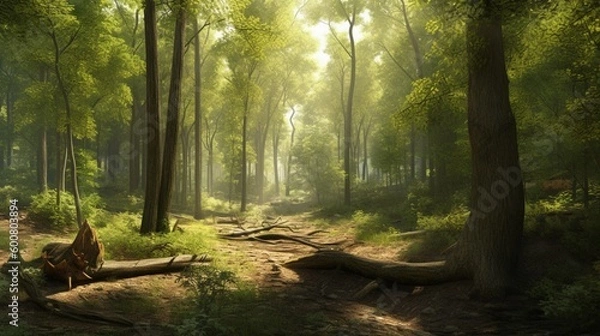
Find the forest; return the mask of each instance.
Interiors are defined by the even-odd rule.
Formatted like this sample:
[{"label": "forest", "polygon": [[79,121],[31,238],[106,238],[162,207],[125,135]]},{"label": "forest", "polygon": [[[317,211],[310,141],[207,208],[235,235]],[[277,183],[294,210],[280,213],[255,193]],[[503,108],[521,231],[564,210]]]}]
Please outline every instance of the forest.
[{"label": "forest", "polygon": [[0,256],[3,261],[0,296],[9,317],[0,328],[2,335],[535,335],[590,335],[600,330],[600,4],[594,0],[16,0],[0,2]]}]

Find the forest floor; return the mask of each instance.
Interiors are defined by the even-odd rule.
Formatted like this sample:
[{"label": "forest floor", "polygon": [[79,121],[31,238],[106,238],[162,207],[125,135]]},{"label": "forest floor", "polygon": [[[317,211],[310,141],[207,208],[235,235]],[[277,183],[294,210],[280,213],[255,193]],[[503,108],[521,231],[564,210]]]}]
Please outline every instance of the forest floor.
[{"label": "forest floor", "polygon": [[[280,266],[287,261],[314,252],[314,248],[289,241],[272,244],[256,241],[239,241],[221,240],[218,247],[225,260],[221,261],[238,269],[245,269],[243,280],[256,285],[260,294],[248,308],[249,313],[239,317],[252,319],[252,311],[270,312],[283,328],[277,331],[265,327],[265,335],[337,335],[341,336],[404,335],[561,335],[560,328],[544,319],[536,304],[524,295],[514,295],[499,303],[481,303],[468,300],[470,283],[466,281],[426,287],[407,287],[385,284],[357,300],[352,297],[373,280],[339,270],[313,270],[293,271]],[[23,300],[20,304],[19,328],[9,327],[5,318],[0,330],[1,335],[169,335],[173,333],[173,326],[181,322],[181,308],[188,297],[185,289],[177,281],[177,274],[164,274],[101,282],[78,286],[68,292],[65,284],[48,281],[43,289],[49,298],[124,317],[140,323],[138,328],[125,328],[117,326],[92,324],[50,315],[30,300]],[[347,232],[333,230],[315,235],[314,241],[328,242],[346,239],[344,251],[366,257],[384,260],[397,260],[407,246],[382,247],[356,242]],[[40,246],[50,241],[70,242],[74,235],[64,235],[41,228],[22,217],[20,224],[19,240],[26,246],[21,252],[25,260],[37,259]],[[311,213],[283,217],[290,227],[300,233],[323,228],[315,226]],[[213,223],[221,233],[235,230],[235,225]],[[9,220],[0,217],[0,230],[7,230]],[[8,253],[3,246],[0,250],[0,260],[8,260]],[[290,230],[277,229],[282,234]]]}]

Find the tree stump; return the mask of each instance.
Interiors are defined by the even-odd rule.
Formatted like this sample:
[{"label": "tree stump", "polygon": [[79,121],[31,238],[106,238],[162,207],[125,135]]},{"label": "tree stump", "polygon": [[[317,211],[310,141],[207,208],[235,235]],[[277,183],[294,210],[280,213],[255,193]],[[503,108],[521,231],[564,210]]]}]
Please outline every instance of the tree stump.
[{"label": "tree stump", "polygon": [[43,248],[41,257],[43,262],[42,269],[45,274],[53,278],[67,281],[71,290],[73,281],[77,281],[76,282],[93,279],[89,274],[98,270],[103,265],[103,256],[104,248],[101,242],[99,241],[95,230],[85,221],[79,230],[72,244],[60,243],[52,243],[48,244]]}]

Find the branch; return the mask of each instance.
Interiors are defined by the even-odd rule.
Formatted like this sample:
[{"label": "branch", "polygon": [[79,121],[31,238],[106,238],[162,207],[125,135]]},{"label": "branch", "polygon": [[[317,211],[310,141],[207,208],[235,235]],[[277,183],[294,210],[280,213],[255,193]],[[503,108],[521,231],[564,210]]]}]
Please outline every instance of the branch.
[{"label": "branch", "polygon": [[327,21],[329,22],[327,23],[331,33],[334,38],[343,49],[349,57],[352,57],[352,55],[350,52],[344,45],[338,37],[335,31],[331,25],[331,21]]}]

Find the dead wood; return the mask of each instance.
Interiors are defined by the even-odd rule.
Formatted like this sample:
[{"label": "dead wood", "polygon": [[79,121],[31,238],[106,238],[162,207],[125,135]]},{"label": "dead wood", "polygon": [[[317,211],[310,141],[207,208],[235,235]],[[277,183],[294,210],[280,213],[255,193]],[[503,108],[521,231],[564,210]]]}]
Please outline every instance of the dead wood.
[{"label": "dead wood", "polygon": [[285,223],[286,225],[287,221],[282,221],[284,222],[276,222],[268,225],[242,231],[234,232],[226,234],[219,234],[220,239],[221,238],[231,238],[248,236],[256,233],[264,231],[268,231],[275,228],[282,227]]},{"label": "dead wood", "polygon": [[[103,261],[103,245],[98,239],[96,232],[86,221],[80,229],[72,244],[58,243],[50,243],[43,248],[41,258],[43,262],[42,269],[45,275],[60,280],[66,281],[70,290],[73,285],[101,281],[108,278],[124,278],[181,271],[186,267],[198,263],[211,261],[212,259],[205,255],[201,256],[195,255],[184,255],[171,257],[134,260],[116,261],[111,260]],[[169,243],[154,246],[152,250],[169,248]]]},{"label": "dead wood", "polygon": [[422,235],[428,232],[425,230],[416,230],[414,231],[410,231],[396,234],[393,236],[402,237],[409,237]]},{"label": "dead wood", "polygon": [[346,241],[345,240],[334,242],[321,243],[310,241],[308,237],[304,236],[288,235],[273,233],[266,234],[244,237],[232,237],[226,236],[221,238],[232,240],[250,240],[273,244],[273,241],[287,240],[292,241],[315,248],[316,249],[320,250],[328,248],[331,249],[331,246],[336,246]]},{"label": "dead wood", "polygon": [[85,221],[79,230],[72,244],[58,243],[51,243],[46,245],[42,250],[42,254],[41,258],[43,262],[42,269],[45,274],[51,277],[66,280],[71,288],[72,281],[76,282],[91,279],[90,274],[98,269],[102,266],[104,249],[102,244],[98,239],[97,235],[94,229]]},{"label": "dead wood", "polygon": [[111,278],[126,278],[147,275],[167,273],[180,271],[189,266],[199,263],[209,262],[213,259],[205,255],[200,256],[196,255],[180,255],[182,256],[171,257],[116,261],[118,260],[107,260],[100,269],[91,274],[91,279],[82,280],[83,283],[93,282]]},{"label": "dead wood", "polygon": [[448,270],[445,266],[445,262],[409,263],[385,261],[370,259],[338,251],[320,251],[310,255],[286,262],[283,266],[290,269],[333,269],[340,268],[350,272],[374,279],[381,279],[398,282],[399,284],[412,285],[429,285],[438,284],[461,279],[456,273]]}]

